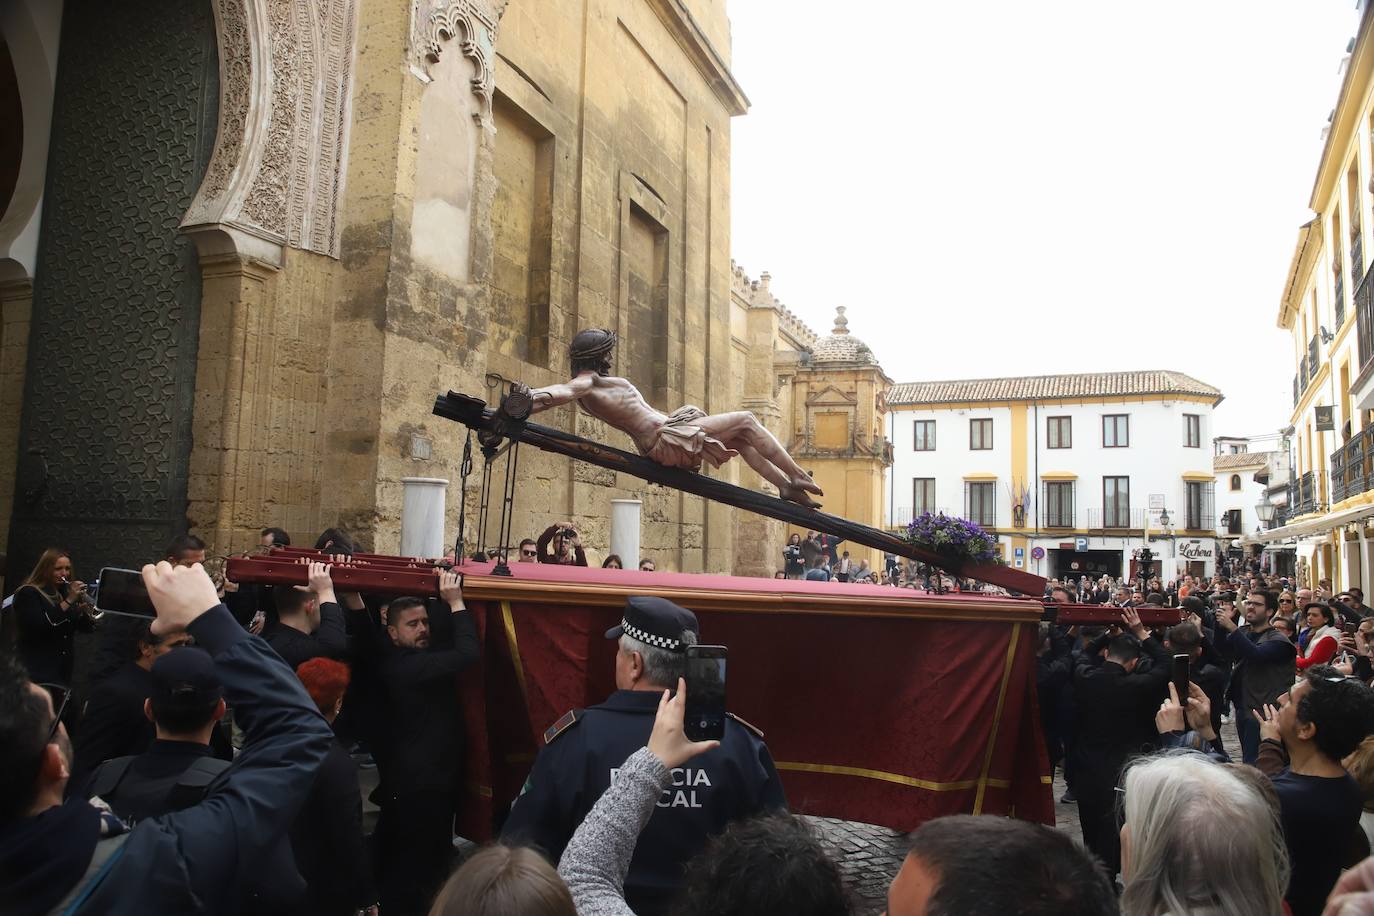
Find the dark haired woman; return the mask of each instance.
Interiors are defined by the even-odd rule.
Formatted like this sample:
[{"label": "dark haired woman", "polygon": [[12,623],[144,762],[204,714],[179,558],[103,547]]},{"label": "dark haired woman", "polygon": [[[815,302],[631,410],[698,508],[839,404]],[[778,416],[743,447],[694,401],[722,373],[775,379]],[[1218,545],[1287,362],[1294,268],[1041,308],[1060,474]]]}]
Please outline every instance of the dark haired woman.
[{"label": "dark haired woman", "polygon": [[1298,635],[1299,654],[1296,660],[1296,667],[1301,670],[1317,665],[1329,664],[1338,650],[1340,634],[1335,624],[1335,613],[1327,604],[1319,602],[1310,602],[1304,606],[1303,615],[1306,626]]}]

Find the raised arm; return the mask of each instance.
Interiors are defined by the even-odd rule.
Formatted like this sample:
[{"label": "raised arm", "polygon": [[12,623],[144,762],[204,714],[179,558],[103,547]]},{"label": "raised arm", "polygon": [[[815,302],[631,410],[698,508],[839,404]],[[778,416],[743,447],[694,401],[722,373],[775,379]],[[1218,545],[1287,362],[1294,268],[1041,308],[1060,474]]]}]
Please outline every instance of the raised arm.
[{"label": "raised arm", "polygon": [[565,383],[559,383],[529,391],[532,398],[532,414],[537,413],[578,400],[590,391],[594,384],[596,375],[590,373],[584,373]]}]

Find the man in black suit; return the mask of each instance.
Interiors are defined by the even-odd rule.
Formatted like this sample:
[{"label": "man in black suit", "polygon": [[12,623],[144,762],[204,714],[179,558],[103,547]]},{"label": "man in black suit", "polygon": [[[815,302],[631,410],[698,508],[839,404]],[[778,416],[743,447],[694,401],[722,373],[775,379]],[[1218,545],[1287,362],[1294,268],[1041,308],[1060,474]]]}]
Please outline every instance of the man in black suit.
[{"label": "man in black suit", "polygon": [[136,656],[95,686],[76,735],[72,787],[80,787],[82,778],[102,762],[118,757],[141,754],[154,741],[155,727],[144,712],[144,705],[151,693],[153,681],[151,671],[154,661],[174,648],[186,645],[193,640],[185,631],[177,631],[161,636],[151,633],[150,621],[143,621],[135,643]]},{"label": "man in black suit", "polygon": [[1078,709],[1078,731],[1074,747],[1076,780],[1075,785],[1084,842],[1106,865],[1111,876],[1120,870],[1120,840],[1115,815],[1115,792],[1123,765],[1134,756],[1157,748],[1158,736],[1153,717],[1170,675],[1170,658],[1163,644],[1143,625],[1134,607],[1122,610],[1122,619],[1129,633],[1114,632],[1115,628],[1087,645],[1076,663],[1074,693]]}]

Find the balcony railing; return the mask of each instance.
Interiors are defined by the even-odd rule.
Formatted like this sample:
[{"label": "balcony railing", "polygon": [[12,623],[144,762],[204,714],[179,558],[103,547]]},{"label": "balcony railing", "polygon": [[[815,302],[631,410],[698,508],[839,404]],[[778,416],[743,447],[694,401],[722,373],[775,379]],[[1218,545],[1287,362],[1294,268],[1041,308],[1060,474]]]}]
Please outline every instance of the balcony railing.
[{"label": "balcony railing", "polygon": [[1044,516],[1044,527],[1049,528],[1074,528],[1076,524],[1076,513],[1071,509],[1048,509]]},{"label": "balcony railing", "polygon": [[1213,514],[1201,513],[1187,515],[1184,520],[1186,530],[1213,530],[1216,525],[1216,519]]},{"label": "balcony railing", "polygon": [[1354,297],[1354,307],[1356,311],[1357,326],[1356,330],[1361,371],[1374,359],[1374,286],[1371,282],[1370,277],[1374,270],[1366,272],[1356,289]]},{"label": "balcony railing", "polygon": [[1125,509],[1110,508],[1106,509],[1088,509],[1088,529],[1093,530],[1143,530],[1145,526],[1147,509]]},{"label": "balcony railing", "polygon": [[[1344,280],[1344,275],[1338,263],[1335,267],[1334,288],[1334,303],[1335,325],[1338,329],[1343,322],[1345,311]],[[1352,262],[1352,286],[1357,284],[1356,276]]]},{"label": "balcony railing", "polygon": [[1319,335],[1314,334],[1310,340],[1308,345],[1307,360],[1308,383],[1316,376],[1320,364]]},{"label": "balcony railing", "polygon": [[1374,488],[1374,429],[1367,429],[1358,433],[1344,446],[1332,454],[1330,467],[1331,501],[1337,503]]},{"label": "balcony railing", "polygon": [[943,513],[948,516],[957,516],[958,514],[945,507],[932,507],[928,509],[920,507],[914,509],[910,506],[896,507],[896,516],[892,525],[904,527],[917,517],[926,511],[934,513]]},{"label": "balcony railing", "polygon": [[[1362,253],[1362,232],[1359,226],[1355,226],[1351,243],[1351,253],[1350,276],[1352,289],[1358,287],[1364,268]],[[1342,305],[1338,306],[1337,316],[1337,327],[1341,324]]]},{"label": "balcony railing", "polygon": [[1324,510],[1328,507],[1326,471],[1311,471],[1302,475],[1290,483],[1288,504],[1290,508],[1290,516],[1295,517]]}]

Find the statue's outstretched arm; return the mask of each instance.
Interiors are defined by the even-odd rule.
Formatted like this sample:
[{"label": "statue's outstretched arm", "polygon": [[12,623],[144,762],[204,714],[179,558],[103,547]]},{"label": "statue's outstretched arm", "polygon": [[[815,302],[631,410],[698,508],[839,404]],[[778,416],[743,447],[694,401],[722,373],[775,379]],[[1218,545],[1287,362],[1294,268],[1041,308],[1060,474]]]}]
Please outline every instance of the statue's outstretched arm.
[{"label": "statue's outstretched arm", "polygon": [[579,399],[591,390],[593,383],[593,378],[587,374],[573,379],[569,382],[556,384],[531,390],[532,404],[532,413],[536,413],[566,404]]}]

